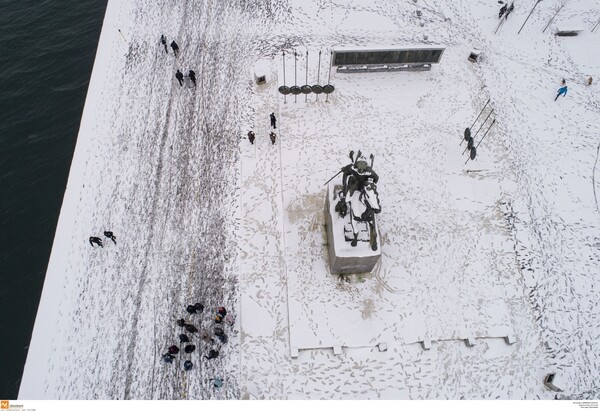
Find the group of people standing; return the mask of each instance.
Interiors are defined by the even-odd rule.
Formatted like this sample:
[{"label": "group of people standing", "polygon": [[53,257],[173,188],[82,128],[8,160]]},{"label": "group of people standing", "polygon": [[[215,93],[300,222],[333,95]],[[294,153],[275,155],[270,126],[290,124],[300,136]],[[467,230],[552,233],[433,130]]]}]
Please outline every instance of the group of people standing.
[{"label": "group of people standing", "polygon": [[[102,248],[103,248],[103,243],[101,238],[99,237],[92,236],[89,238],[89,242],[92,247],[94,247],[94,243]],[[115,237],[112,231],[104,231],[104,236],[112,240],[115,245],[116,245],[116,235]]]},{"label": "group of people standing", "polygon": [[[181,87],[184,83],[184,74],[178,69],[175,74],[175,76]],[[174,39],[170,44],[171,49],[172,48],[174,56],[177,57],[180,49],[178,45]],[[197,84],[196,81],[196,74],[193,70],[189,70],[188,75],[187,75],[194,85],[195,88]],[[163,46],[166,53],[168,54],[167,41],[166,36],[165,38],[164,33],[161,37],[160,41]]]},{"label": "group of people standing", "polygon": [[[197,327],[183,318],[176,320],[177,325],[185,330],[189,335],[184,332],[179,334],[179,345],[174,344],[168,347],[166,353],[162,355],[163,361],[166,363],[171,364],[176,357],[181,351],[183,345],[183,354],[190,354],[183,364],[183,370],[188,371],[193,369],[194,365],[190,356],[196,351],[196,346],[192,341],[193,336],[200,331]],[[220,341],[220,345],[228,342],[228,337],[222,326],[223,322],[231,326],[234,322],[233,316],[227,313],[226,307],[218,307],[214,319],[215,326],[212,331],[208,330],[202,331],[201,340],[208,344],[210,348],[205,356],[208,361],[219,357],[219,352],[214,342],[213,335]],[[204,313],[204,306],[200,303],[187,305],[186,310],[191,315]],[[221,378],[213,378],[214,385],[222,384]]]},{"label": "group of people standing", "polygon": [[[270,119],[271,127],[276,130],[276,121],[277,121],[275,116],[274,113],[270,113]],[[251,130],[250,130],[247,135],[248,135],[248,139],[252,145],[253,143],[254,145],[255,137],[256,139],[255,133]],[[277,136],[275,132],[271,131],[269,135],[269,136],[273,146],[274,145],[276,141]]]}]

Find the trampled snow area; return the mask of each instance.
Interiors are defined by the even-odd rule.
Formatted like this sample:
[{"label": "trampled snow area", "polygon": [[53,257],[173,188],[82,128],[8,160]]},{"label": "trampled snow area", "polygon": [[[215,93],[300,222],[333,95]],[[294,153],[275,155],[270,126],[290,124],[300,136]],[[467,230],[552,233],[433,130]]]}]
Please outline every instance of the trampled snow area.
[{"label": "trampled snow area", "polygon": [[[495,1],[234,1],[109,1],[109,4],[20,393],[20,399],[547,399],[556,395],[542,384],[545,375],[554,371],[564,399],[600,397],[600,309],[597,295],[600,284],[599,133],[600,30],[589,31],[600,16],[600,1],[567,2],[547,32],[541,33],[560,1],[544,1],[537,6],[520,35],[516,34],[534,4],[516,1],[515,10],[497,32],[499,4]],[[382,257],[372,273],[339,277],[329,274],[324,212],[326,181],[349,162],[349,150],[374,154],[382,212],[378,215]],[[327,84],[332,47],[412,47],[421,45],[446,47],[440,63],[425,72],[332,73],[333,95],[284,97],[276,91],[284,82],[282,52],[286,51],[285,84],[305,84],[308,51],[308,84]],[[237,318],[226,344],[198,341],[195,354],[179,354],[174,364],[164,364],[160,355],[178,339],[177,318],[185,317],[203,331],[214,328],[213,313],[222,304]],[[473,132],[494,109],[476,139],[477,143],[493,119],[497,120],[468,163],[462,134],[490,99]],[[104,238],[105,248],[91,248],[87,238],[113,230],[118,244]],[[159,42],[161,34],[180,43],[180,56],[165,53]],[[571,25],[585,28],[577,37],[555,37],[551,31]],[[176,70],[197,72],[197,88],[187,79],[181,88],[174,76]],[[265,86],[253,83],[254,65],[266,67],[270,80]],[[276,144],[268,140],[270,112],[278,116]],[[202,315],[188,315],[185,306],[200,300],[206,307]],[[569,87],[567,96],[553,100],[563,77]],[[482,50],[479,63],[466,61],[472,49]],[[216,360],[203,358],[211,347],[221,352]],[[213,388],[212,377],[224,378],[223,388]],[[250,129],[257,135],[254,146],[244,137]],[[185,373],[183,360],[191,359],[196,367]]]}]

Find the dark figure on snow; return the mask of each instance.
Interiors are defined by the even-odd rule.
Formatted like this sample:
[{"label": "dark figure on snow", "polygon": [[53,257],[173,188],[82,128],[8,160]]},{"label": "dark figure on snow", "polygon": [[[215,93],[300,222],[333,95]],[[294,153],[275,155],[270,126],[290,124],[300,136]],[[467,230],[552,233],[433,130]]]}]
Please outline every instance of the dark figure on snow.
[{"label": "dark figure on snow", "polygon": [[108,238],[111,239],[116,245],[116,237],[114,235],[112,231],[104,231],[104,235]]},{"label": "dark figure on snow", "polygon": [[275,130],[276,128],[276,118],[273,112],[272,114],[271,112],[270,116],[271,128],[272,126]]},{"label": "dark figure on snow", "polygon": [[216,358],[219,356],[219,352],[213,349],[211,349],[208,356],[205,356],[208,360]]},{"label": "dark figure on snow", "polygon": [[273,132],[271,132],[269,136],[270,136],[270,139],[272,143],[272,145],[274,145],[276,141],[276,134]]},{"label": "dark figure on snow", "polygon": [[161,40],[160,38],[161,43],[164,47],[166,53],[168,54],[167,44],[166,39],[164,35],[161,35]]},{"label": "dark figure on snow", "polygon": [[214,332],[215,335],[217,336],[224,335],[224,331],[223,328],[219,327],[215,327]]},{"label": "dark figure on snow", "polygon": [[203,304],[199,303],[195,303],[194,305],[198,313],[199,312],[203,312],[204,308]]},{"label": "dark figure on snow", "polygon": [[253,131],[249,131],[248,134],[248,138],[251,144],[254,144],[255,137],[255,133]]},{"label": "dark figure on snow", "polygon": [[506,12],[506,16],[505,18],[507,19],[509,15],[514,9],[514,1],[507,10]]},{"label": "dark figure on snow", "polygon": [[195,305],[189,305],[186,307],[186,311],[191,314],[195,314],[197,313],[197,309],[196,309]]},{"label": "dark figure on snow", "polygon": [[181,327],[187,326],[186,325],[186,323],[184,319],[182,318],[178,320],[177,321],[177,325]]},{"label": "dark figure on snow", "polygon": [[198,330],[194,325],[188,324],[185,327],[187,331],[191,333],[195,333],[199,331]]},{"label": "dark figure on snow", "polygon": [[179,47],[175,41],[173,40],[171,44],[170,45],[173,50],[174,55],[177,56],[179,51]]},{"label": "dark figure on snow", "polygon": [[195,345],[191,344],[189,345],[187,345],[184,349],[185,353],[191,353],[195,351],[196,347]]},{"label": "dark figure on snow", "polygon": [[193,364],[190,360],[186,360],[184,363],[184,370],[187,371],[191,370],[193,368]]},{"label": "dark figure on snow", "polygon": [[194,84],[195,87],[196,85],[196,75],[194,71],[192,70],[190,70],[189,73],[189,77]]},{"label": "dark figure on snow", "polygon": [[180,343],[185,343],[189,342],[189,338],[188,336],[184,334],[180,334],[179,337]]},{"label": "dark figure on snow", "polygon": [[222,344],[224,344],[228,342],[228,338],[227,335],[223,334],[224,335],[219,335],[218,338]]},{"label": "dark figure on snow", "polygon": [[225,317],[227,313],[226,309],[224,308],[226,307],[220,307],[217,309],[217,313],[223,317]]},{"label": "dark figure on snow", "polygon": [[557,100],[559,96],[563,95],[566,96],[568,87],[565,84],[563,87],[559,88],[557,96],[555,97],[555,101]]},{"label": "dark figure on snow", "polygon": [[499,18],[500,18],[504,15],[507,10],[507,5],[505,5],[507,4],[503,5],[499,12]]},{"label": "dark figure on snow", "polygon": [[215,323],[219,324],[223,321],[223,317],[221,315],[217,314],[215,318]]},{"label": "dark figure on snow", "polygon": [[172,363],[172,362],[175,357],[172,355],[168,353],[167,353],[163,355],[163,358],[164,362],[168,363]]},{"label": "dark figure on snow", "polygon": [[96,244],[100,246],[100,247],[104,247],[103,246],[102,240],[98,237],[90,237],[89,240],[90,243],[93,248],[95,243]]},{"label": "dark figure on snow", "polygon": [[177,71],[175,77],[179,82],[180,86],[183,86],[183,77],[184,77],[182,73],[178,70]]},{"label": "dark figure on snow", "polygon": [[177,346],[173,345],[168,348],[168,353],[171,354],[178,354],[179,350],[179,348]]}]

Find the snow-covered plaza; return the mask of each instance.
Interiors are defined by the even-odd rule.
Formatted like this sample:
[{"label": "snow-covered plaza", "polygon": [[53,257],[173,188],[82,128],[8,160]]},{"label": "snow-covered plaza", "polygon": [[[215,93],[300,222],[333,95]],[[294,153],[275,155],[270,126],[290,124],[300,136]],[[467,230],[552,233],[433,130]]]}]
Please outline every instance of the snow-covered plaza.
[{"label": "snow-covered plaza", "polygon": [[[566,2],[546,31],[542,32],[562,1],[541,2],[518,34],[534,3],[520,2],[498,28],[498,1],[364,0],[181,1],[109,0],[108,7],[19,396],[25,399],[553,399],[557,393],[543,385],[545,375],[554,372],[564,400],[600,398],[600,306],[598,296],[600,284],[600,165],[599,31],[590,31],[600,16],[600,1]],[[340,276],[329,274],[324,209],[327,181],[348,163],[350,150],[373,154],[382,211],[378,216],[382,257],[372,273]],[[428,71],[345,73],[330,70],[330,51],[339,47],[396,48],[434,45],[445,48],[441,61]],[[213,330],[215,308],[225,306],[235,317],[235,325],[225,327],[228,343],[197,341],[198,350],[166,365],[161,358],[180,332],[175,320],[184,317],[202,330]],[[285,68],[285,84],[327,84],[328,76],[336,91],[331,95],[281,96]],[[464,128],[480,129],[477,143],[491,124],[472,161],[466,161]],[[117,236],[116,245],[106,239],[103,248],[91,247],[87,239],[109,229]],[[176,70],[197,72],[197,86],[187,79],[181,87],[175,78]],[[578,36],[560,37],[553,34],[557,27],[583,27]],[[160,44],[161,33],[181,47],[178,57]],[[189,315],[184,308],[195,301],[205,304],[204,314]],[[254,80],[255,67],[265,68],[268,82],[258,86]],[[276,143],[269,141],[271,111],[277,116]],[[554,100],[563,78],[569,87],[567,95]],[[474,49],[482,52],[476,63],[466,59]],[[205,359],[210,348],[220,350],[218,359]],[[189,372],[181,368],[185,358],[195,363]],[[245,137],[250,129],[257,135],[253,145]],[[213,386],[215,376],[224,380],[221,389]]]}]

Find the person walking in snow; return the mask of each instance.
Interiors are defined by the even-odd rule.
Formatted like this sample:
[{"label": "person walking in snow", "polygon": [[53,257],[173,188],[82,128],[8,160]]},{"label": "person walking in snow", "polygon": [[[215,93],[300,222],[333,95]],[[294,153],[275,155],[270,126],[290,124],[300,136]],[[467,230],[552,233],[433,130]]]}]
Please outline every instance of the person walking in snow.
[{"label": "person walking in snow", "polygon": [[166,39],[164,35],[161,35],[161,40],[160,38],[161,43],[164,47],[166,53],[168,54],[167,44]]},{"label": "person walking in snow", "polygon": [[179,52],[179,47],[175,41],[173,40],[171,44],[170,45],[173,50],[174,55],[177,57]]},{"label": "person walking in snow", "polygon": [[199,303],[195,303],[194,305],[197,311],[198,312],[202,313],[204,309],[204,308],[203,304]]},{"label": "person walking in snow", "polygon": [[181,70],[177,70],[175,77],[179,82],[180,86],[183,86],[183,74],[179,71]]},{"label": "person walking in snow", "polygon": [[94,247],[94,244],[96,244],[103,248],[103,244],[101,239],[98,237],[91,237],[90,236],[89,241],[92,247]]},{"label": "person walking in snow", "polygon": [[224,331],[223,328],[219,327],[215,327],[214,332],[215,335],[217,336],[224,335]]},{"label": "person walking in snow", "polygon": [[186,325],[186,321],[182,318],[178,320],[177,321],[177,325],[181,327],[185,327]]},{"label": "person walking in snow", "polygon": [[564,86],[558,89],[558,93],[556,97],[555,96],[555,101],[557,100],[559,96],[563,95],[566,96],[568,88],[567,85],[564,85]]},{"label": "person walking in snow", "polygon": [[223,317],[219,314],[216,314],[215,319],[215,323],[219,324],[223,321]]},{"label": "person walking in snow", "polygon": [[195,345],[191,344],[190,345],[186,345],[186,347],[184,349],[185,353],[191,353],[195,351],[196,347]]},{"label": "person walking in snow", "polygon": [[218,388],[222,387],[223,383],[222,379],[216,377],[212,379],[214,387],[217,388]]},{"label": "person walking in snow", "polygon": [[272,143],[272,145],[274,145],[276,141],[276,134],[273,132],[271,132],[269,136],[270,136],[270,139]]},{"label": "person walking in snow", "polygon": [[193,368],[193,364],[190,360],[186,360],[184,363],[184,367],[183,365],[185,371],[189,371]]},{"label": "person walking in snow", "polygon": [[217,313],[223,317],[227,314],[227,312],[225,308],[226,307],[220,307],[217,309]]},{"label": "person walking in snow", "polygon": [[499,12],[499,19],[504,15],[507,10],[507,5],[505,5],[507,4],[503,5]]},{"label": "person walking in snow", "polygon": [[228,325],[232,326],[234,323],[234,318],[232,314],[230,313],[225,316],[225,321]]},{"label": "person walking in snow", "polygon": [[194,71],[192,70],[190,70],[189,73],[189,77],[193,83],[194,85],[195,87],[196,85],[196,75]]},{"label": "person walking in snow", "polygon": [[185,326],[186,330],[191,333],[195,333],[199,331],[198,330],[194,325],[188,324],[186,325]]},{"label": "person walking in snow", "polygon": [[184,334],[180,334],[179,337],[180,343],[185,343],[189,342],[189,338],[188,336]]},{"label": "person walking in snow", "polygon": [[112,240],[116,246],[116,238],[113,233],[112,231],[104,231],[104,235],[108,238]]},{"label": "person walking in snow", "polygon": [[224,344],[228,342],[228,338],[226,334],[224,334],[217,336],[217,337],[223,345]]},{"label": "person walking in snow", "polygon": [[195,314],[197,313],[197,309],[196,309],[195,305],[189,305],[186,307],[186,311],[191,314]]},{"label": "person walking in snow", "polygon": [[254,132],[253,131],[249,131],[248,134],[248,138],[251,144],[254,144],[255,136]]},{"label": "person walking in snow", "polygon": [[271,113],[270,115],[270,119],[271,127],[275,129],[276,129],[276,118],[274,114],[275,113]]},{"label": "person walking in snow", "polygon": [[587,81],[587,85],[591,86],[593,81],[592,77],[590,75]]},{"label": "person walking in snow", "polygon": [[211,336],[211,335],[208,331],[204,331],[201,336],[202,340],[208,343],[213,343],[214,341]]},{"label": "person walking in snow", "polygon": [[205,356],[208,360],[216,358],[219,356],[219,352],[213,349],[211,349],[208,356]]},{"label": "person walking in snow", "polygon": [[172,362],[175,357],[172,355],[168,353],[167,353],[165,354],[164,354],[162,358],[163,358],[164,362],[168,363],[172,363]]},{"label": "person walking in snow", "polygon": [[507,19],[509,15],[514,9],[514,3],[513,1],[508,9],[507,8],[505,19]]},{"label": "person walking in snow", "polygon": [[178,354],[179,350],[179,348],[175,345],[173,345],[168,348],[168,353],[174,355],[174,354]]}]

